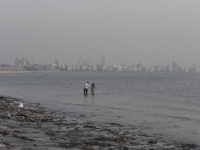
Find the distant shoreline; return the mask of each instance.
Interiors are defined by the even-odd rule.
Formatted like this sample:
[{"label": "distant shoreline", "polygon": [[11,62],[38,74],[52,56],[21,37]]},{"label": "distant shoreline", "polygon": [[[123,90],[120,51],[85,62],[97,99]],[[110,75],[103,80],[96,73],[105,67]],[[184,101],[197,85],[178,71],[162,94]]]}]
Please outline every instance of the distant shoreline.
[{"label": "distant shoreline", "polygon": [[0,74],[12,74],[25,73],[31,73],[33,71],[0,71]]},{"label": "distant shoreline", "polygon": [[[12,70],[4,70],[6,71],[0,70],[0,73],[1,75],[6,74],[13,74],[28,73],[69,73],[67,72],[72,73],[81,73],[79,72],[86,73],[92,73],[90,72],[99,73],[128,73],[125,71],[116,72],[112,71],[105,72],[91,71],[65,71],[53,70],[49,70],[35,71],[31,70],[33,71],[23,70],[18,70],[20,71]],[[156,73],[156,72],[128,72],[131,73]],[[188,72],[168,72],[171,73],[190,73]],[[167,72],[161,72],[162,73],[169,73]],[[158,71],[157,74],[158,73],[159,73]]]},{"label": "distant shoreline", "polygon": [[14,74],[27,73],[42,73],[55,72],[55,73],[58,72],[62,72],[60,71],[0,71],[0,74]]}]

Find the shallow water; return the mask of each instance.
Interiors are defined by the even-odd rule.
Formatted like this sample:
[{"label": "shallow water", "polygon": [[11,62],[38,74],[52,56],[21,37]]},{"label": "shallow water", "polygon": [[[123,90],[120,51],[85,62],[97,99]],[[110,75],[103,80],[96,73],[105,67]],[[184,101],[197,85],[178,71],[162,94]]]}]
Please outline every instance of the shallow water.
[{"label": "shallow water", "polygon": [[[199,126],[200,122],[200,74],[194,73],[111,73],[65,73],[41,73],[19,74],[14,75],[12,74],[0,75],[0,95],[2,95],[20,98],[28,102],[39,102],[44,106],[56,111],[69,112],[73,115],[80,116],[80,114],[85,114],[86,120],[101,123],[113,122],[121,124],[128,128],[140,130],[152,135],[155,133],[157,137],[160,137],[167,141],[174,141],[200,144],[200,130]],[[83,94],[83,87],[85,82],[96,83],[95,95],[91,95],[89,90],[89,95],[85,96]]]}]

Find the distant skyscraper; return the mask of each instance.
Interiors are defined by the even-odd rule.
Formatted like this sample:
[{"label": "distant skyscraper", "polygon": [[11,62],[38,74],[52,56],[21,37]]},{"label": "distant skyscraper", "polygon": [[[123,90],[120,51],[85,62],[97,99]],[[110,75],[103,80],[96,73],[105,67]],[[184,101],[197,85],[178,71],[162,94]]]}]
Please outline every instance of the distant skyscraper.
[{"label": "distant skyscraper", "polygon": [[80,57],[78,60],[78,65],[83,65],[84,63],[83,59]]},{"label": "distant skyscraper", "polygon": [[27,60],[26,58],[18,59],[19,58],[15,59],[15,67],[22,67],[27,66],[31,64],[31,60]]},{"label": "distant skyscraper", "polygon": [[106,60],[104,55],[103,57],[100,58],[100,65],[102,65],[102,66],[106,64]]},{"label": "distant skyscraper", "polygon": [[56,60],[55,58],[55,64],[57,65],[61,65],[61,59],[57,58]]}]

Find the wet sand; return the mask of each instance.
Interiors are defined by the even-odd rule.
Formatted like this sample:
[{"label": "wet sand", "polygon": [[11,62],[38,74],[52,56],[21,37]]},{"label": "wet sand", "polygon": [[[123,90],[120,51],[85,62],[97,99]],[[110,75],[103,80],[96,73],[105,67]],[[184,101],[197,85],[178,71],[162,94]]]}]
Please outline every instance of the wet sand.
[{"label": "wet sand", "polygon": [[[46,150],[77,149],[82,149],[99,150],[97,149],[113,150],[117,149],[122,150],[138,150],[143,149],[147,150],[168,149],[185,150],[191,149],[195,150],[199,149],[195,144],[173,143],[166,143],[159,139],[154,138],[148,135],[141,131],[129,132],[131,131],[119,130],[124,126],[116,123],[109,123],[105,126],[100,126],[90,122],[81,122],[68,116],[65,114],[58,114],[54,112],[42,107],[39,103],[27,103],[15,98],[0,96],[0,149],[6,150],[8,149],[19,150],[23,149],[24,150]],[[22,101],[24,107],[18,107]],[[85,117],[83,114],[81,117]]]}]

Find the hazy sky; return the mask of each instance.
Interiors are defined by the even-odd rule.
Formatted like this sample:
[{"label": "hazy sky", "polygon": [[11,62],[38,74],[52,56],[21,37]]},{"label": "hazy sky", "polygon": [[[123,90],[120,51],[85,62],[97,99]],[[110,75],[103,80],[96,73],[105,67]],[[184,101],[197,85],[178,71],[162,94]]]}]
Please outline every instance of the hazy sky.
[{"label": "hazy sky", "polygon": [[173,60],[183,66],[192,66],[194,62],[200,67],[200,0],[15,0],[0,0],[0,64],[5,63],[14,64],[15,58],[25,58],[30,59],[34,58],[34,63],[54,63],[56,58],[60,58],[63,64],[77,64],[81,54],[83,59],[92,61],[98,65],[101,56],[106,56],[106,64],[130,65],[134,65],[139,62],[144,65],[149,66],[158,64],[163,65],[171,64]]}]

